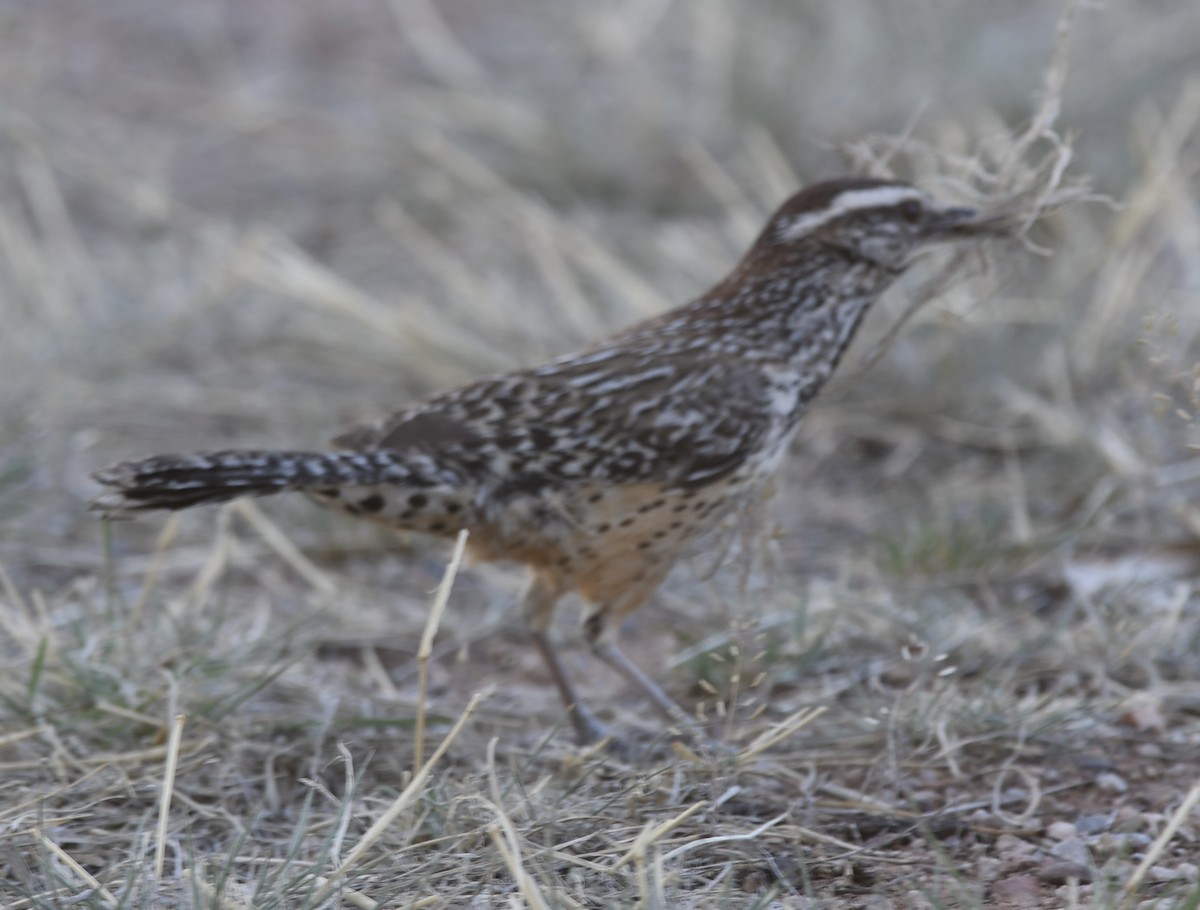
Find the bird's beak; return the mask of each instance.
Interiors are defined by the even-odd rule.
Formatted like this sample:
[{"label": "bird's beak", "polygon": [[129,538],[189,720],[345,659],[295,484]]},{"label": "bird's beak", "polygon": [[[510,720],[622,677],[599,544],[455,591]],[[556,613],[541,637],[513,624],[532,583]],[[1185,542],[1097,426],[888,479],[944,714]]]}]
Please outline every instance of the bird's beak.
[{"label": "bird's beak", "polygon": [[971,237],[1002,234],[1005,226],[1000,218],[981,214],[978,210],[965,207],[950,207],[931,213],[926,220],[925,229],[926,236],[931,240],[948,240]]}]

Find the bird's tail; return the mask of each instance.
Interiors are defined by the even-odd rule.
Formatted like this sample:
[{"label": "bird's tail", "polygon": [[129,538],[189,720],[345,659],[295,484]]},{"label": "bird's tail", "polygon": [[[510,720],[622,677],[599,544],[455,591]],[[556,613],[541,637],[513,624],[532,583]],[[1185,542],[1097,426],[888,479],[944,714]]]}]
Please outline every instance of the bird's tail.
[{"label": "bird's tail", "polygon": [[291,490],[318,492],[346,486],[401,485],[418,489],[432,487],[445,482],[431,466],[395,451],[338,452],[244,451],[237,450],[191,455],[158,455],[138,461],[122,462],[94,473],[93,478],[109,489],[90,504],[90,508],[113,518],[145,510],[164,509],[177,510],[200,504],[222,502],[246,496],[263,496]]}]

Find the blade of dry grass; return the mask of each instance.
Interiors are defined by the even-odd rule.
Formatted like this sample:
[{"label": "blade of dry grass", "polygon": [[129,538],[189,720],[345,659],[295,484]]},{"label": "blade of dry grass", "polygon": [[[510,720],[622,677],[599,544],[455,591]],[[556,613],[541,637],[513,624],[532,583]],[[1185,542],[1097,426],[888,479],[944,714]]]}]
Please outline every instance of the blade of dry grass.
[{"label": "blade of dry grass", "polygon": [[827,711],[825,705],[812,708],[804,708],[766,729],[737,753],[738,763],[747,763],[806,727]]},{"label": "blade of dry grass", "polygon": [[720,835],[689,842],[667,852],[661,857],[661,861],[664,865],[694,850],[718,844],[745,841],[753,841],[789,817],[787,813],[782,813],[750,831],[734,835]]},{"label": "blade of dry grass", "polygon": [[612,866],[613,870],[619,869],[632,860],[642,863],[649,847],[683,824],[694,815],[707,807],[708,801],[702,800],[693,804],[682,812],[658,824],[647,824],[630,845],[616,860]]},{"label": "blade of dry grass", "polygon": [[252,500],[239,500],[232,505],[276,554],[310,585],[316,590],[325,595],[332,595],[337,592],[338,586],[329,575],[313,564],[276,524],[270,520]]},{"label": "blade of dry grass", "polygon": [[330,898],[339,887],[342,879],[369,850],[385,831],[420,795],[431,772],[460,733],[484,696],[480,693],[473,696],[460,717],[434,752],[392,804],[372,825],[333,873],[328,876],[329,884],[319,889],[312,901],[318,904]]},{"label": "blade of dry grass", "polygon": [[436,635],[456,577],[463,560],[469,533],[465,528],[457,536],[454,550],[435,595],[417,653],[418,675],[418,687],[417,710],[414,741],[413,775],[419,774],[424,763],[426,704],[428,677],[428,663]]},{"label": "blade of dry grass", "polygon": [[165,857],[171,799],[174,787],[183,730],[186,720],[185,714],[178,714],[173,719],[166,748],[166,757],[161,788],[156,834],[156,839],[153,868],[154,879],[161,882]]},{"label": "blade of dry grass", "polygon": [[95,891],[106,905],[120,908],[121,904],[115,896],[65,850],[52,840],[43,831],[36,831],[36,836],[42,845],[49,850],[82,882]]},{"label": "blade of dry grass", "polygon": [[1141,861],[1122,887],[1122,894],[1126,897],[1131,896],[1140,886],[1150,869],[1160,860],[1167,846],[1188,820],[1193,811],[1200,802],[1200,781],[1197,781],[1167,821],[1165,826],[1147,850]]},{"label": "blade of dry grass", "polygon": [[154,547],[150,564],[144,575],[138,596],[130,612],[131,623],[136,624],[140,622],[154,590],[167,553],[178,532],[181,516],[177,512],[168,517],[159,533]]}]

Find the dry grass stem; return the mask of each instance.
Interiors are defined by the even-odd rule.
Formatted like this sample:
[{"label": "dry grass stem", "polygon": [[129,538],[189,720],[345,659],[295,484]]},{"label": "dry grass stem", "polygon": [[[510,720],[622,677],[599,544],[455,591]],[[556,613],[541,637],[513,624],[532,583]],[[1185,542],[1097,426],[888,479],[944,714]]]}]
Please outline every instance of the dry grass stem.
[{"label": "dry grass stem", "polygon": [[90,888],[97,893],[105,905],[112,907],[119,907],[120,903],[116,897],[66,851],[42,832],[37,830],[36,835],[41,844],[52,853],[75,875]]},{"label": "dry grass stem", "polygon": [[549,906],[538,887],[536,882],[525,869],[521,858],[520,845],[515,829],[510,821],[499,806],[490,806],[495,811],[497,821],[495,826],[488,829],[489,837],[511,875],[527,906],[539,910],[548,910]]},{"label": "dry grass stem", "polygon": [[828,710],[824,705],[811,708],[804,708],[766,729],[738,752],[738,762],[746,763],[782,742],[809,725]]},{"label": "dry grass stem", "polygon": [[[338,893],[338,898],[356,910],[376,910],[380,907],[380,903],[361,893],[353,890],[343,888]],[[325,888],[331,886],[330,880],[319,876],[314,879],[314,884],[319,888]],[[414,908],[429,906],[436,899],[427,899],[423,901],[418,901],[408,905]]]},{"label": "dry grass stem", "polygon": [[303,579],[317,591],[325,595],[332,595],[337,592],[338,586],[329,575],[317,567],[262,511],[252,500],[240,500],[231,505],[248,523],[277,555]]},{"label": "dry grass stem", "polygon": [[418,684],[417,712],[415,726],[413,774],[419,774],[424,764],[424,748],[428,675],[428,660],[456,577],[463,560],[469,532],[464,529],[457,536],[452,556],[446,567],[427,618],[417,653]]},{"label": "dry grass stem", "polygon": [[162,880],[172,794],[174,788],[182,735],[186,719],[185,715],[179,714],[173,718],[166,747],[166,758],[162,780],[157,824],[153,872],[155,880]]},{"label": "dry grass stem", "polygon": [[[991,812],[1006,824],[1019,829],[1025,827],[1029,821],[1035,817],[1042,800],[1041,785],[1037,775],[1019,766],[1014,765],[1006,767],[996,775],[993,785]],[[1017,776],[1028,794],[1025,805],[1019,813],[1010,813],[1004,808],[1005,802],[1003,795],[1009,774]]]},{"label": "dry grass stem", "polygon": [[632,860],[643,862],[649,848],[707,806],[707,802],[701,801],[692,805],[681,813],[658,824],[648,825],[639,833],[630,846],[616,861],[612,867],[615,871]]},{"label": "dry grass stem", "polygon": [[1124,885],[1122,890],[1125,895],[1129,895],[1138,890],[1150,869],[1161,860],[1167,847],[1183,826],[1189,822],[1194,809],[1200,804],[1200,780],[1198,780],[1168,819],[1166,823]]},{"label": "dry grass stem", "polygon": [[477,693],[470,701],[457,721],[424,765],[414,774],[412,779],[397,798],[364,834],[355,846],[329,877],[329,884],[319,889],[313,903],[319,903],[329,898],[340,886],[341,880],[370,849],[392,823],[421,795],[428,776],[457,737],[473,714],[483,696]]},{"label": "dry grass stem", "polygon": [[152,560],[144,576],[138,596],[131,610],[131,619],[135,623],[140,620],[153,592],[168,551],[178,532],[180,521],[180,515],[172,515],[167,519],[159,533],[153,551]]},{"label": "dry grass stem", "polygon": [[742,841],[753,841],[788,817],[786,812],[747,832],[734,835],[723,835],[691,841],[673,849],[662,855],[660,862],[664,865],[696,849],[713,846],[718,844]]}]

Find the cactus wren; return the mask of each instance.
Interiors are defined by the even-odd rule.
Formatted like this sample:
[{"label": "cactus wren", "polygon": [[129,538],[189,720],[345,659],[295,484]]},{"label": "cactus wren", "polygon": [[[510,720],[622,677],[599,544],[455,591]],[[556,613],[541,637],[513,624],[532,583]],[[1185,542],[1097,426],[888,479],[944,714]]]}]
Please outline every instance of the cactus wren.
[{"label": "cactus wren", "polygon": [[383,420],[354,427],[332,441],[339,451],[224,451],[186,456],[161,455],[108,467],[93,476],[110,489],[91,506],[111,516],[301,490],[319,503],[389,526],[448,538],[467,528],[474,558],[523,562],[532,576],[523,603],[525,619],[582,742],[603,737],[603,727],[577,695],[546,633],[559,597],[574,590],[586,601],[584,635],[596,654],[640,690],[671,723],[684,722],[682,710],[617,648],[616,634],[621,619],[643,605],[667,575],[686,545],[749,500],[775,470],[810,402],[834,370],[867,310],[927,244],[989,233],[992,222],[969,209],[941,207],[914,186],[890,180],[846,178],[814,184],[784,202],[731,274],[694,302],[633,326],[585,350],[535,367],[486,378],[408,406]]}]

